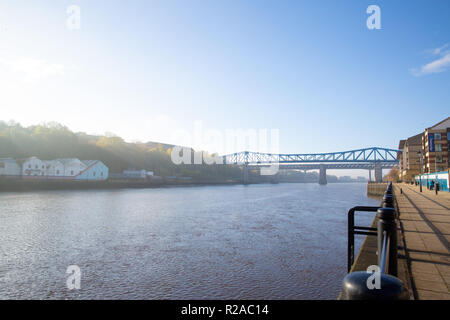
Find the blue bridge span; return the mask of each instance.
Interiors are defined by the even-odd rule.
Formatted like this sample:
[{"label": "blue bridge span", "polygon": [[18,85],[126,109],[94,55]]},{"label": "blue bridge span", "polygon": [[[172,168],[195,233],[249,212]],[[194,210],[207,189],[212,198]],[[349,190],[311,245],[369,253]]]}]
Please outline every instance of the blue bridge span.
[{"label": "blue bridge span", "polygon": [[326,184],[326,169],[364,169],[369,170],[369,176],[371,180],[371,171],[374,170],[375,174],[375,181],[382,181],[382,169],[388,169],[398,165],[397,154],[401,150],[390,149],[377,147],[367,148],[340,152],[324,153],[302,154],[278,154],[244,151],[223,156],[224,163],[229,164],[244,165],[244,181],[248,180],[248,171],[249,167],[253,169],[276,165],[281,169],[319,170],[319,184]]}]

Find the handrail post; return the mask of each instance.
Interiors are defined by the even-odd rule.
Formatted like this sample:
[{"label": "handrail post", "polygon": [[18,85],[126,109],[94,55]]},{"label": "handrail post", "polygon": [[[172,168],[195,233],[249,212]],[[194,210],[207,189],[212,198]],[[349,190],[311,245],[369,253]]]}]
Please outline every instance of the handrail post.
[{"label": "handrail post", "polygon": [[393,208],[394,208],[394,198],[392,194],[386,193],[385,193],[382,200],[382,207]]},{"label": "handrail post", "polygon": [[[372,272],[360,271],[350,273],[343,279],[342,296],[342,300],[406,300],[409,298],[406,290],[401,280],[397,278],[397,220],[396,211],[394,207],[394,200],[392,192],[392,183],[389,183],[383,198],[382,207],[377,209],[377,216],[378,220],[377,225],[378,265],[380,269],[378,275],[380,278],[380,288],[369,287],[368,282],[372,276]],[[358,207],[350,209],[348,216],[349,236],[349,264],[352,258],[350,247],[354,240],[354,211],[357,211]]]},{"label": "handrail post", "polygon": [[377,212],[378,223],[377,224],[377,233],[378,265],[380,266],[382,261],[383,245],[383,239],[384,231],[389,240],[389,254],[388,258],[389,264],[388,269],[390,274],[397,277],[397,233],[396,214],[394,208],[379,208]]},{"label": "handrail post", "polygon": [[348,272],[350,272],[354,259],[354,213],[355,211],[353,207],[348,213],[348,255],[347,253],[348,261],[347,260],[348,267]]}]

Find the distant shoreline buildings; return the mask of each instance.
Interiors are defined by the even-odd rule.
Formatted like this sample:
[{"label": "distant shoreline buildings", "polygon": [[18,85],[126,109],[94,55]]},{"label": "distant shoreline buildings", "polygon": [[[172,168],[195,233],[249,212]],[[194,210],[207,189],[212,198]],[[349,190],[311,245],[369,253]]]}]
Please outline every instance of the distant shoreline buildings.
[{"label": "distant shoreline buildings", "polygon": [[18,160],[11,158],[0,158],[0,176],[15,177],[25,179],[40,179],[71,180],[89,180],[96,181],[107,180],[109,175],[109,168],[100,161],[98,160],[80,160],[76,158],[66,158],[50,160],[42,160],[34,156],[22,160]]}]

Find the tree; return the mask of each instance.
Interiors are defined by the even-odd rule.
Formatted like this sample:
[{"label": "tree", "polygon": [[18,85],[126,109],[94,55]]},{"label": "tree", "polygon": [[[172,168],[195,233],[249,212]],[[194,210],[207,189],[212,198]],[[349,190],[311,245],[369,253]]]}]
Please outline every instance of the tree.
[{"label": "tree", "polygon": [[399,171],[398,167],[395,167],[391,168],[388,174],[384,176],[384,180],[387,181],[398,182],[399,180]]}]

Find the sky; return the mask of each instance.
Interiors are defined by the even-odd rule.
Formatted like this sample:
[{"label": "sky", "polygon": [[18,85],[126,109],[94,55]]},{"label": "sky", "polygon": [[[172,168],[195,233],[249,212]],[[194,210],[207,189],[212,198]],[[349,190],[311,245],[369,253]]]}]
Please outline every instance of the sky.
[{"label": "sky", "polygon": [[[113,133],[131,141],[153,141],[181,144],[222,152],[224,141],[217,142],[215,147],[207,137],[239,129],[278,133],[277,148],[281,153],[308,153],[341,151],[376,146],[397,149],[399,140],[416,134],[449,116],[450,106],[450,1],[351,0],[347,1],[187,0],[129,1],[97,0],[44,1],[2,0],[0,4],[0,119],[7,121],[12,119],[26,126],[55,120],[73,130],[96,134]],[[381,29],[368,29],[366,22],[370,15],[366,11],[370,4],[380,7]],[[79,9],[79,21],[73,10],[73,4]]]}]

